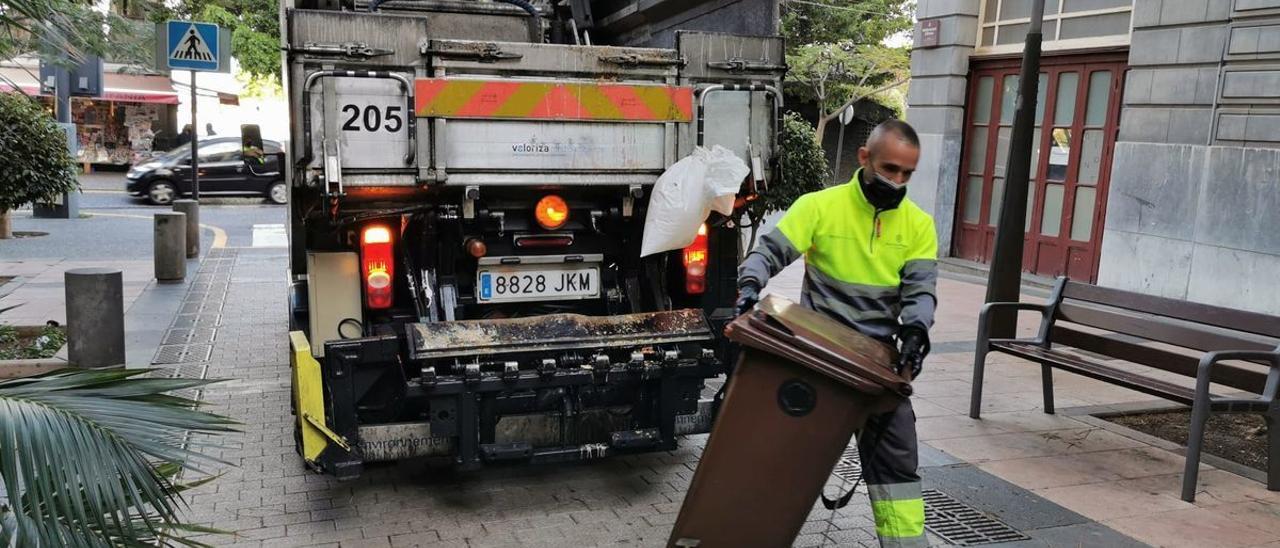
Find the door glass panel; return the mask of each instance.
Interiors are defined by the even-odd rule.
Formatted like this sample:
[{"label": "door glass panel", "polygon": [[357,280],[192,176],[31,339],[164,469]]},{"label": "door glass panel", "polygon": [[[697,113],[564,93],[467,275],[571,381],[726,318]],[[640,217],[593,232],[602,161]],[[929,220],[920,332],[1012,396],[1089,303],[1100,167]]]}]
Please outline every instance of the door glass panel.
[{"label": "door glass panel", "polygon": [[1090,241],[1093,216],[1096,198],[1096,188],[1082,186],[1076,188],[1076,192],[1071,231],[1071,239],[1078,241]]},{"label": "door glass panel", "polygon": [[1014,109],[1020,77],[1017,75],[1009,75],[1004,78],[1003,83],[1002,97],[1000,115],[1000,124],[1011,124],[1014,117],[1015,107]]},{"label": "door glass panel", "polygon": [[1037,181],[1031,181],[1028,190],[1024,227],[1024,233],[1030,232],[1035,202],[1037,185]]},{"label": "door glass panel", "polygon": [[1003,197],[1005,188],[1004,179],[1000,178],[996,178],[993,182],[991,200],[991,204],[988,217],[988,224],[992,226],[998,226],[1000,215],[1000,209],[1003,202]]},{"label": "door glass panel", "polygon": [[980,218],[983,188],[983,177],[970,177],[965,192],[963,214],[963,219],[965,223],[974,224],[978,223]]},{"label": "door glass panel", "polygon": [[1029,174],[1030,178],[1036,178],[1038,175],[1038,169],[1040,160],[1041,142],[1042,131],[1040,127],[1036,127],[1033,131],[1032,147],[1031,166]]},{"label": "door glass panel", "polygon": [[1104,124],[1106,115],[1111,84],[1111,71],[1095,71],[1090,76],[1090,80],[1087,101],[1085,124],[1091,126],[1100,126]]},{"label": "door glass panel", "polygon": [[1011,127],[1006,126],[998,128],[997,137],[997,147],[992,172],[998,177],[1004,177],[1006,171],[1011,138]]},{"label": "door glass panel", "polygon": [[1064,185],[1060,184],[1048,184],[1046,189],[1042,222],[1041,223],[1041,235],[1054,237],[1059,236],[1063,210],[1064,190]]},{"label": "door glass panel", "polygon": [[972,174],[980,174],[984,173],[986,160],[988,133],[988,128],[984,127],[974,127],[971,131],[969,142],[970,151],[968,159],[968,171]]},{"label": "door glass panel", "polygon": [[991,112],[994,82],[994,77],[990,76],[982,76],[978,81],[975,99],[973,120],[974,124],[985,124],[989,123]]},{"label": "door glass panel", "polygon": [[1078,185],[1096,185],[1100,171],[1103,140],[1103,130],[1097,129],[1090,129],[1083,132],[1081,149],[1080,166],[1078,177]]},{"label": "door glass panel", "polygon": [[1048,74],[1041,73],[1038,80],[1035,125],[1038,126],[1042,125],[1044,116],[1046,97],[1048,78]]},{"label": "door glass panel", "polygon": [[1072,125],[1075,116],[1077,89],[1079,74],[1074,72],[1060,74],[1058,81],[1054,119],[1054,125],[1067,126]]},{"label": "door glass panel", "polygon": [[1048,162],[1047,179],[1051,181],[1062,181],[1066,179],[1072,137],[1070,128],[1054,128],[1052,132]]}]

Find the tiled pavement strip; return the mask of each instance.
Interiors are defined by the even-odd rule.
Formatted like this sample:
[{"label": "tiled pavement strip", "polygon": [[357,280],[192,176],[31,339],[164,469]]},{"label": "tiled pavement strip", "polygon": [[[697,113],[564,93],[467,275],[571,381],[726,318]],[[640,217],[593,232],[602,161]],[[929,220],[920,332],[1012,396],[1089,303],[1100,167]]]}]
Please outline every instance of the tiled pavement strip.
[{"label": "tiled pavement strip", "polygon": [[[306,471],[293,447],[286,331],[283,250],[243,249],[213,250],[204,265],[230,277],[206,374],[209,378],[228,379],[202,391],[208,409],[242,421],[242,433],[228,437],[214,454],[231,464],[214,470],[222,476],[190,494],[188,519],[236,533],[201,539],[218,545],[275,546],[660,546],[664,543],[698,459],[705,436],[686,437],[676,451],[553,466],[498,466],[467,474],[427,469],[415,462],[370,465],[360,479],[344,483]],[[931,357],[913,398],[922,442],[922,472],[927,488],[937,489],[1030,535],[1034,540],[997,546],[1141,546],[1112,529],[1157,546],[1251,546],[1280,541],[1279,495],[1267,492],[1258,483],[1215,469],[1202,474],[1202,493],[1195,506],[1176,499],[1181,461],[1178,455],[1065,415],[1071,406],[1106,405],[1144,400],[1143,396],[1069,375],[1057,376],[1059,416],[1040,413],[1038,368],[1007,357],[992,357],[983,422],[962,416],[967,410],[973,327],[982,292],[980,286],[944,279],[940,286],[942,305],[934,339],[942,351]],[[817,504],[795,545],[875,546],[873,521],[865,497],[855,497],[853,503],[833,515]],[[794,272],[770,287],[786,295],[798,286]],[[833,478],[826,489],[833,495],[841,484]]]}]

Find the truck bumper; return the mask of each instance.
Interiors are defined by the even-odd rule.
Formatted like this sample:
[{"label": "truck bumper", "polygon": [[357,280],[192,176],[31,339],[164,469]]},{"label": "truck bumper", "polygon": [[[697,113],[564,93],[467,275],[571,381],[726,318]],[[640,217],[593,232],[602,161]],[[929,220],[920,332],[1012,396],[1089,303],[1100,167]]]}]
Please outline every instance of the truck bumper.
[{"label": "truck bumper", "polygon": [[291,332],[298,450],[311,467],[346,480],[359,475],[364,463],[426,457],[464,470],[499,461],[553,462],[597,458],[622,453],[675,449],[677,436],[709,432],[714,412],[712,400],[703,396],[705,380],[723,373],[722,362],[712,350],[717,340],[699,311],[676,311],[595,318],[555,315],[521,319],[410,324],[405,338],[392,335],[327,342],[324,359],[316,360],[303,332]]}]

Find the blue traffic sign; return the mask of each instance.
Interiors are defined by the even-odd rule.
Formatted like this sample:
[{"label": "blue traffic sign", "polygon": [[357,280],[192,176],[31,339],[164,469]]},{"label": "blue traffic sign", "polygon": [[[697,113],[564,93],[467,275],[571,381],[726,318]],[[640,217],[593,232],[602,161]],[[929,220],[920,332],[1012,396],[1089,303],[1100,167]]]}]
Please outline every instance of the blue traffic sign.
[{"label": "blue traffic sign", "polygon": [[167,21],[167,60],[169,68],[202,71],[219,71],[219,33],[217,24],[186,21]]}]

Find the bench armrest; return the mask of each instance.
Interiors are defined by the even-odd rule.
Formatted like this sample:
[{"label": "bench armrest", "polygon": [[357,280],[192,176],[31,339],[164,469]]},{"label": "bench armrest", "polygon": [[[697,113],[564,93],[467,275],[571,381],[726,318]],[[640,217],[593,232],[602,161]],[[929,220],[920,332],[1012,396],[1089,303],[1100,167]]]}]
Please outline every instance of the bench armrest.
[{"label": "bench armrest", "polygon": [[[983,346],[987,345],[990,340],[988,333],[989,317],[992,310],[1001,309],[1028,310],[1040,311],[1042,318],[1042,322],[1048,319],[1048,315],[1053,308],[1051,304],[1043,304],[1024,302],[993,302],[984,304],[979,314],[977,343]],[[1011,341],[1016,340],[1041,345],[1045,343],[1043,335],[1032,339],[1006,339]]]},{"label": "bench armrest", "polygon": [[1220,362],[1230,360],[1261,360],[1270,361],[1271,369],[1262,397],[1263,400],[1270,400],[1276,398],[1277,386],[1280,376],[1280,347],[1275,351],[1247,351],[1241,350],[1211,351],[1202,356],[1197,370],[1196,381],[1196,404],[1203,400],[1207,404],[1209,400],[1209,386],[1211,382],[1210,374],[1213,366]]}]

